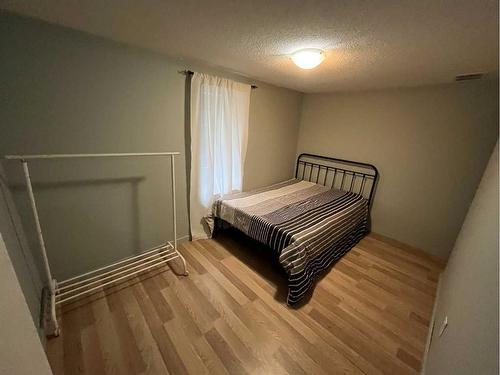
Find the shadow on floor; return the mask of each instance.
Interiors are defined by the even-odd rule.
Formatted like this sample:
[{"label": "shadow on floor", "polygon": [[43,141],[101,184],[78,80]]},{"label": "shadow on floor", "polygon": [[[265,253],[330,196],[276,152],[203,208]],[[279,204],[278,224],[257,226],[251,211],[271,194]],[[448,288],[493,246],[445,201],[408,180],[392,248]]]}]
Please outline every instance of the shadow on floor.
[{"label": "shadow on floor", "polygon": [[[267,281],[275,290],[274,297],[279,303],[287,304],[288,286],[288,279],[286,274],[278,262],[277,257],[273,250],[243,234],[243,233],[233,228],[229,228],[218,232],[213,240]],[[299,309],[308,303],[313,294],[314,288],[312,288],[302,300],[295,304],[289,307],[295,309]],[[326,275],[329,269],[318,278],[318,281]]]}]

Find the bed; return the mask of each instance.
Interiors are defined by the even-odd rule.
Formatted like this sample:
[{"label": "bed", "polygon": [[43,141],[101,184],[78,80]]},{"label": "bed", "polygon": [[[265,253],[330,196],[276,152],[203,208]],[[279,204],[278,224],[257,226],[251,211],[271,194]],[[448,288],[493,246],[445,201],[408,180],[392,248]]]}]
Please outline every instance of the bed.
[{"label": "bed", "polygon": [[281,266],[288,276],[288,291],[287,304],[292,305],[300,301],[314,285],[317,277],[350,250],[369,230],[369,214],[375,191],[379,173],[374,165],[310,154],[301,154],[297,160],[295,178],[257,190],[225,196],[214,203],[212,214],[219,222],[225,222],[273,250]]}]

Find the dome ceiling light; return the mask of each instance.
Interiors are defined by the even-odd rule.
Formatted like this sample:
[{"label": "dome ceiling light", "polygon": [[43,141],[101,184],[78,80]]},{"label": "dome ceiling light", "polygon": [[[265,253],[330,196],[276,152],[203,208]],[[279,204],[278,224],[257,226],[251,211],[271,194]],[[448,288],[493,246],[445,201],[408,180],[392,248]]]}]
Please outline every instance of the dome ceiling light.
[{"label": "dome ceiling light", "polygon": [[294,63],[299,67],[303,69],[312,69],[316,67],[323,62],[325,58],[325,54],[323,50],[319,49],[311,48],[299,50],[292,54],[291,58]]}]

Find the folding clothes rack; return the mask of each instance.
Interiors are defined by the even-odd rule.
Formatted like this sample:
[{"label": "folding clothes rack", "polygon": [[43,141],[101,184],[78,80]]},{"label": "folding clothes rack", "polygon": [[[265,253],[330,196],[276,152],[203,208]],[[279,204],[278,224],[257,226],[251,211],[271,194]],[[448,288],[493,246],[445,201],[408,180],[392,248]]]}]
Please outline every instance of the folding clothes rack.
[{"label": "folding clothes rack", "polygon": [[[185,258],[179,253],[177,246],[176,205],[175,182],[175,162],[174,158],[180,152],[159,152],[155,153],[119,153],[97,154],[59,154],[37,155],[6,155],[5,159],[21,161],[26,182],[28,194],[37,232],[38,239],[42,254],[44,269],[49,285],[44,294],[44,326],[46,334],[58,336],[60,332],[56,314],[56,306],[82,297],[90,293],[95,292],[108,285],[124,280],[129,277],[162,265],[177,258],[181,259],[184,270],[184,275],[188,275]],[[169,156],[171,163],[173,226],[174,239],[173,243],[169,241],[133,256],[118,261],[111,264],[59,282],[52,275],[47,254],[28,166],[28,160],[47,159],[101,158],[132,157],[157,157]]]}]

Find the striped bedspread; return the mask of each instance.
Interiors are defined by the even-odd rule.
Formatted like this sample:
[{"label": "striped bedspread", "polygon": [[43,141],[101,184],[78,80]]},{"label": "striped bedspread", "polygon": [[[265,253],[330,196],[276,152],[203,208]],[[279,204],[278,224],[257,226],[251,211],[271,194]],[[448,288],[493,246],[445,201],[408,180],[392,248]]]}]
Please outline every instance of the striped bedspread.
[{"label": "striped bedspread", "polygon": [[313,285],[317,276],[352,248],[367,232],[367,223],[368,213],[367,200],[360,195],[329,188],[306,181],[291,180],[252,192],[235,194],[216,201],[213,207],[213,215],[227,222],[252,238],[268,246],[276,252],[279,262],[288,274],[289,280],[288,304],[293,304],[299,301]]}]

